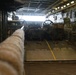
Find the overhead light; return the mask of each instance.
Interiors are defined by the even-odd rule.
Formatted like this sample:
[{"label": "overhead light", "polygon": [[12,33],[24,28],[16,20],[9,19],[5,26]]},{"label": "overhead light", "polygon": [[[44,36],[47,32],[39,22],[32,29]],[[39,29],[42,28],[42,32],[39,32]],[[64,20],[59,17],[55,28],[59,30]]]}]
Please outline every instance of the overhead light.
[{"label": "overhead light", "polygon": [[63,6],[60,8],[63,9]]},{"label": "overhead light", "polygon": [[57,10],[57,8],[54,9]]},{"label": "overhead light", "polygon": [[20,15],[16,15],[19,17],[20,21],[21,19],[27,21],[41,21],[41,22],[45,21],[45,16],[34,16],[24,15],[26,16]]},{"label": "overhead light", "polygon": [[63,6],[66,7],[66,5]]},{"label": "overhead light", "polygon": [[56,8],[60,9],[60,7],[58,7]]},{"label": "overhead light", "polygon": [[75,3],[73,2],[75,1],[71,1],[71,4]]},{"label": "overhead light", "polygon": [[67,3],[67,6],[71,5],[69,4],[71,3]]}]

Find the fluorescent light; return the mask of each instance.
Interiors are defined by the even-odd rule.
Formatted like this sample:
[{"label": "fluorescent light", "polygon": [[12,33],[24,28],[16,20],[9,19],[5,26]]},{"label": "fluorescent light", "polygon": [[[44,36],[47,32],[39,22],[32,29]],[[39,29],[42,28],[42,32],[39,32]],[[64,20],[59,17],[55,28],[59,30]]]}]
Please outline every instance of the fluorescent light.
[{"label": "fluorescent light", "polygon": [[66,7],[66,5],[63,6]]},{"label": "fluorescent light", "polygon": [[45,21],[45,16],[28,16],[24,15],[26,16],[18,15],[16,16],[18,16],[20,20],[31,21]]},{"label": "fluorescent light", "polygon": [[71,5],[69,4],[71,3],[67,3],[67,6]]},{"label": "fluorescent light", "polygon": [[75,1],[71,1],[71,4],[75,3],[73,2]]},{"label": "fluorescent light", "polygon": [[12,18],[8,17],[8,21],[12,21]]}]

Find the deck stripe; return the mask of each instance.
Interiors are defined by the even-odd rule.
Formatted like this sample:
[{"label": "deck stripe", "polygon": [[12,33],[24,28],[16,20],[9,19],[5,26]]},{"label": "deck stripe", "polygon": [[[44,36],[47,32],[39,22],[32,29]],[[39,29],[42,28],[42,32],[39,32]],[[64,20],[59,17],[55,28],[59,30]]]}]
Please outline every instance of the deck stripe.
[{"label": "deck stripe", "polygon": [[54,59],[55,61],[56,59],[56,57],[52,50],[52,49],[49,44],[47,40],[45,40],[48,46],[48,47],[50,50]]}]

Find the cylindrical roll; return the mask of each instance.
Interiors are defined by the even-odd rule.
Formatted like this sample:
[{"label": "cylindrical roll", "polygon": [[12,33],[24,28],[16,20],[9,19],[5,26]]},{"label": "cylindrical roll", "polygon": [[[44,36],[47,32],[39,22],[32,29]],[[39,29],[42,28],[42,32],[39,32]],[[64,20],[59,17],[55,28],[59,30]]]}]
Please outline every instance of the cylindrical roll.
[{"label": "cylindrical roll", "polygon": [[20,38],[24,41],[24,31],[20,29],[16,30],[12,35],[12,36],[16,36]]},{"label": "cylindrical roll", "polygon": [[0,61],[0,75],[18,75],[18,72],[14,69],[16,68],[12,68],[14,67],[12,66],[8,63],[4,61]]},{"label": "cylindrical roll", "polygon": [[4,51],[0,50],[0,60],[2,60],[7,62],[11,64],[18,72],[20,74],[22,72],[20,72],[22,68],[21,68],[23,63],[21,62],[20,61],[14,53],[8,51]]},{"label": "cylindrical roll", "polygon": [[[23,30],[19,29],[17,30],[9,37],[2,43],[0,45],[0,74],[5,75],[23,75],[24,67],[24,63],[23,65],[24,58],[23,60],[24,56],[24,34]],[[8,70],[9,66],[6,66],[9,65],[12,67],[13,67],[14,70],[10,70],[12,69]],[[17,74],[13,73],[11,73],[11,71],[14,72],[13,71],[17,72]],[[6,69],[7,67],[7,70],[4,70]],[[2,71],[3,68],[4,71]],[[3,62],[3,64],[1,63]],[[5,65],[5,69],[4,68]],[[9,70],[10,72],[8,72]],[[7,63],[9,64],[6,64]],[[2,64],[2,67],[1,65]],[[3,73],[4,72],[6,73]]]},{"label": "cylindrical roll", "polygon": [[3,42],[6,43],[10,43],[16,45],[19,49],[19,50],[23,51],[24,49],[24,44],[21,40],[21,39],[15,36],[10,36],[12,37],[7,38],[7,40]]},{"label": "cylindrical roll", "polygon": [[8,50],[16,52],[18,54],[20,55],[18,56],[22,56],[21,50],[15,45],[10,43],[1,43],[0,45],[0,49],[3,48],[8,49]]}]

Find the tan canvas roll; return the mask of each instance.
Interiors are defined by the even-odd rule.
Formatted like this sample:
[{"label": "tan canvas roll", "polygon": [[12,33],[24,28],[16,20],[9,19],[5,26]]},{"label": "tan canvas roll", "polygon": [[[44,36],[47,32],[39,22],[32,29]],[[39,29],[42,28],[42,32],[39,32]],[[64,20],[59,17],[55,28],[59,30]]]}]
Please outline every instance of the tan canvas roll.
[{"label": "tan canvas roll", "polygon": [[[0,73],[2,73],[2,75],[3,75],[3,72],[2,69],[4,69],[4,72],[5,72],[4,75],[23,75],[23,72],[24,70],[23,69],[24,69],[23,58],[24,58],[24,31],[20,29],[17,30],[9,37],[5,41],[0,44],[0,63],[1,63],[0,65],[3,64],[1,63],[2,61],[7,62],[9,66],[9,65],[12,66],[14,68],[14,70],[16,70],[18,72],[18,74],[15,74],[15,73],[11,74],[13,72],[13,69],[12,72],[10,70],[12,69],[8,70],[10,68],[5,65],[4,66],[1,66],[1,69],[0,69],[2,72],[0,72]],[[6,73],[6,71],[8,72],[8,74],[5,74]],[[5,66],[6,68],[4,69],[4,66]],[[5,69],[7,69],[7,70],[5,70]],[[10,71],[9,73],[8,71]],[[8,70],[8,71],[7,71]]]},{"label": "tan canvas roll", "polygon": [[11,43],[6,41],[5,43],[5,41],[2,43],[0,44],[7,45],[8,45],[12,47],[13,49],[13,47],[17,49],[15,50],[19,50],[17,51],[22,54],[22,52],[18,46],[18,45]]},{"label": "tan canvas roll", "polygon": [[6,62],[2,61],[0,61],[0,75],[18,75],[18,73],[11,65]]},{"label": "tan canvas roll", "polygon": [[0,50],[0,60],[6,61],[7,62],[13,66],[18,72],[20,74],[21,74],[21,70],[23,66],[23,63],[19,60],[15,54],[9,51],[6,51]]},{"label": "tan canvas roll", "polygon": [[22,56],[22,52],[21,54],[22,51],[16,46],[12,44],[8,43],[2,43],[1,45],[0,43],[0,48],[4,48],[9,50],[12,51],[12,50],[20,56]]},{"label": "tan canvas roll", "polygon": [[22,41],[21,41],[15,37],[10,37],[3,42],[5,43],[10,43],[16,45],[19,49],[19,50],[23,51],[23,45]]},{"label": "tan canvas roll", "polygon": [[17,58],[18,59],[22,62],[23,60],[22,54],[21,56],[14,48],[7,47],[9,48],[5,47],[7,46],[3,47],[0,46],[0,52],[1,50],[5,52],[6,51],[11,53],[15,55]]},{"label": "tan canvas roll", "polygon": [[24,42],[19,38],[15,36],[12,36],[8,39],[14,41],[19,44],[23,49],[24,47]]},{"label": "tan canvas roll", "polygon": [[20,29],[16,30],[12,35],[17,36],[23,40],[24,42],[24,31]]}]

